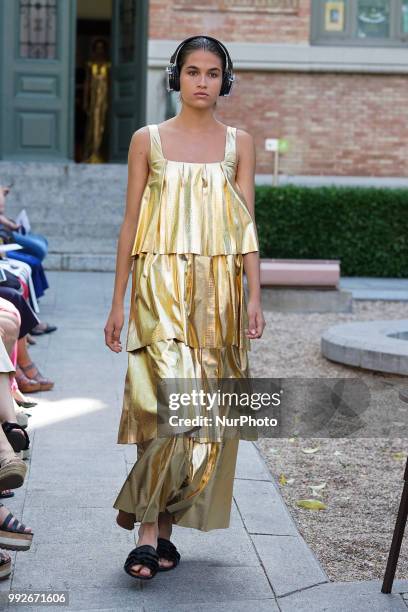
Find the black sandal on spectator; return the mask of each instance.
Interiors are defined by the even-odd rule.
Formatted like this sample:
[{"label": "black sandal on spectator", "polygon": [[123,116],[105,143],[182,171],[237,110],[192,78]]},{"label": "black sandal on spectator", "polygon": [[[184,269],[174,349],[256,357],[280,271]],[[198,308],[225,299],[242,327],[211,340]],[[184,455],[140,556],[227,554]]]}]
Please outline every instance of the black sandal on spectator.
[{"label": "black sandal on spectator", "polygon": [[[23,551],[28,550],[31,546],[32,540],[34,535],[32,531],[29,532],[25,531],[26,526],[18,521],[10,511],[7,516],[0,525],[0,547],[11,550]],[[1,502],[0,506],[5,506]]]},{"label": "black sandal on spectator", "polygon": [[158,571],[168,571],[174,569],[178,564],[181,558],[181,556],[176,547],[170,540],[163,538],[158,537],[158,545],[156,549],[159,557],[167,560],[173,562],[173,566],[165,567],[159,566]]},{"label": "black sandal on spectator", "polygon": [[3,580],[9,577],[11,573],[11,556],[6,553],[2,551],[0,551],[0,580]]},{"label": "black sandal on spectator", "polygon": [[7,421],[2,423],[2,427],[7,439],[15,452],[19,452],[23,450],[27,450],[29,448],[30,440],[28,435],[25,429],[17,423]]},{"label": "black sandal on spectator", "polygon": [[[125,571],[132,577],[143,580],[151,580],[156,574],[159,568],[159,557],[155,548],[150,545],[142,545],[133,549],[129,554],[124,565]],[[133,566],[139,564],[146,567],[151,571],[151,575],[145,575],[138,573],[133,573],[130,568]],[[142,568],[139,569],[139,573],[140,571]]]},{"label": "black sandal on spectator", "polygon": [[41,335],[53,332],[57,330],[57,327],[54,325],[49,325],[48,322],[44,328],[40,328],[40,324],[35,327],[31,330],[30,334],[35,336],[40,335]]},{"label": "black sandal on spectator", "polygon": [[0,499],[5,498],[10,498],[15,496],[15,493],[9,489],[4,489],[6,490],[0,491]]},{"label": "black sandal on spectator", "polygon": [[17,399],[13,396],[14,398],[14,400],[18,406],[23,408],[25,409],[29,409],[34,407],[38,405],[38,402],[35,401],[30,399],[23,400]]}]

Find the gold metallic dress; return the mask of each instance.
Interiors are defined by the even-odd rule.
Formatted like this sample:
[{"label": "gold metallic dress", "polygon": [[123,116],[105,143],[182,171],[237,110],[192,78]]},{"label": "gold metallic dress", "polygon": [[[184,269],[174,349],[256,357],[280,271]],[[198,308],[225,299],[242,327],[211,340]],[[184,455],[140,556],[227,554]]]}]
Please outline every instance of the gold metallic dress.
[{"label": "gold metallic dress", "polygon": [[243,278],[243,254],[259,250],[256,230],[243,195],[235,182],[237,168],[236,145],[236,128],[227,125],[224,159],[220,162],[205,163],[172,161],[164,158],[158,126],[148,125],[150,136],[150,172],[142,198],[138,224],[132,253],[133,265],[131,303],[127,341],[128,361],[122,412],[117,440],[119,444],[137,444],[137,460],[124,483],[114,504],[114,508],[135,514],[137,523],[155,521],[160,512],[168,511],[177,525],[206,531],[229,526],[233,484],[239,438],[226,438],[218,431],[202,429],[196,434],[157,437],[157,400],[156,383],[158,379],[195,379],[205,389],[209,380],[250,377],[247,353],[250,349],[250,341],[244,333],[248,323]]}]

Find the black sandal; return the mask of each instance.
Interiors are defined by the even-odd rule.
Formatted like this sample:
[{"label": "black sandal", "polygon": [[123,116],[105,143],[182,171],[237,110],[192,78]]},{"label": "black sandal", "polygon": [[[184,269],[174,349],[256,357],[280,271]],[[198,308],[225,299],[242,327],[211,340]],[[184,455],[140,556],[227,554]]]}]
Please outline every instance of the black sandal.
[{"label": "black sandal", "polygon": [[178,564],[181,558],[181,556],[176,547],[170,540],[163,538],[158,537],[158,545],[156,549],[158,554],[159,558],[163,558],[174,563],[169,567],[162,567],[159,565],[158,571],[168,571],[174,569]]},{"label": "black sandal", "polygon": [[[151,580],[156,574],[159,568],[159,557],[155,548],[150,545],[142,545],[133,549],[129,554],[124,565],[124,570],[132,577],[143,580]],[[149,576],[133,573],[130,568],[138,563],[150,569],[151,575]]]},{"label": "black sandal", "polygon": [[[9,513],[0,525],[0,547],[5,549],[21,551],[29,550],[32,543],[34,532],[32,531],[26,531],[26,526],[15,518],[15,517],[10,511]],[[5,506],[1,502],[0,506]]]},{"label": "black sandal", "polygon": [[[29,448],[30,440],[28,435],[24,427],[20,426],[18,423],[6,421],[2,423],[2,427],[7,439],[15,452],[19,452],[23,450],[27,450]],[[22,431],[24,435],[21,435],[18,430]]]}]

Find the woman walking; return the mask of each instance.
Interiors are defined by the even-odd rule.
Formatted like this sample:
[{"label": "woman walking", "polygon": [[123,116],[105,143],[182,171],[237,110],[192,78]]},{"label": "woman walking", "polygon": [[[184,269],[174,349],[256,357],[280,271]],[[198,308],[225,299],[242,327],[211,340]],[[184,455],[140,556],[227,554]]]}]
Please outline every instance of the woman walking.
[{"label": "woman walking", "polygon": [[[214,432],[189,430],[181,435],[157,436],[157,383],[163,379],[195,379],[202,388],[210,379],[249,378],[247,352],[250,348],[250,339],[261,338],[265,324],[260,301],[259,248],[254,216],[254,188],[255,154],[253,139],[247,132],[221,123],[213,116],[218,96],[228,95],[234,79],[231,59],[224,45],[212,37],[196,36],[187,39],[178,46],[167,69],[169,90],[180,91],[182,109],[178,115],[158,125],[152,124],[137,130],[133,135],[129,149],[127,203],[119,238],[112,308],[105,327],[105,342],[114,353],[122,350],[120,335],[124,322],[124,296],[133,259],[132,292],[127,343],[128,365],[118,439],[118,444],[137,444],[137,460],[119,492],[113,507],[118,510],[117,522],[122,528],[131,529],[140,521],[138,542],[125,561],[125,572],[140,579],[152,579],[157,572],[173,569],[180,561],[180,553],[170,540],[173,524],[205,531],[229,527],[238,439],[221,436],[214,439]],[[248,303],[244,291],[243,272],[248,282]]]}]

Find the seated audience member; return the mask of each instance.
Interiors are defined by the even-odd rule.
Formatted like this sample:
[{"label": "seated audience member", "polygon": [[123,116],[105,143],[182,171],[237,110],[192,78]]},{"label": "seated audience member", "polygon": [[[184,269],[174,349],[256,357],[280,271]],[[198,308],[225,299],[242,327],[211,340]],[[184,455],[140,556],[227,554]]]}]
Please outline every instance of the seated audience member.
[{"label": "seated audience member", "polygon": [[[36,240],[36,247],[29,252],[24,249],[16,251],[7,251],[8,258],[29,264],[32,272],[32,277],[35,293],[37,299],[43,296],[45,291],[49,286],[42,263],[42,260],[46,254],[42,255],[42,259],[31,253],[35,251],[39,252],[40,247],[37,236]],[[4,238],[4,232],[10,236],[8,242],[15,242],[14,237],[19,226],[12,220],[7,217],[5,213],[5,196],[9,192],[9,188],[0,187],[0,222],[2,230],[3,240]],[[42,249],[40,254],[44,253],[44,249]]]},{"label": "seated audience member", "polygon": [[17,364],[16,372],[12,386],[12,391],[16,400],[24,403],[28,401],[23,394],[49,390],[54,387],[54,383],[50,380],[44,377],[33,362],[29,354],[26,335],[41,324],[29,305],[22,296],[16,289],[8,287],[3,288],[0,282],[0,308],[7,309],[8,305],[17,309],[20,316],[21,324],[19,336],[17,344],[17,352],[15,365]]},{"label": "seated audience member", "polygon": [[[27,469],[26,465],[23,460],[16,456],[16,452],[29,447],[29,439],[27,433],[16,422],[13,399],[11,395],[9,377],[14,371],[14,367],[10,358],[10,354],[18,337],[20,324],[18,311],[3,310],[0,306],[0,421],[2,425],[0,429],[0,490],[17,489],[23,485]],[[0,548],[5,548],[11,550],[28,550],[32,544],[33,533],[31,529],[18,521],[6,506],[0,502]],[[7,578],[11,572],[11,557],[6,553],[0,550],[0,579]]]},{"label": "seated audience member", "polygon": [[48,241],[45,236],[31,232],[27,233],[23,227],[17,224],[14,220],[7,217],[5,213],[6,197],[10,191],[10,187],[5,187],[0,185],[0,222],[6,229],[10,231],[13,241],[23,247],[22,252],[32,255],[42,262],[48,253]]}]

